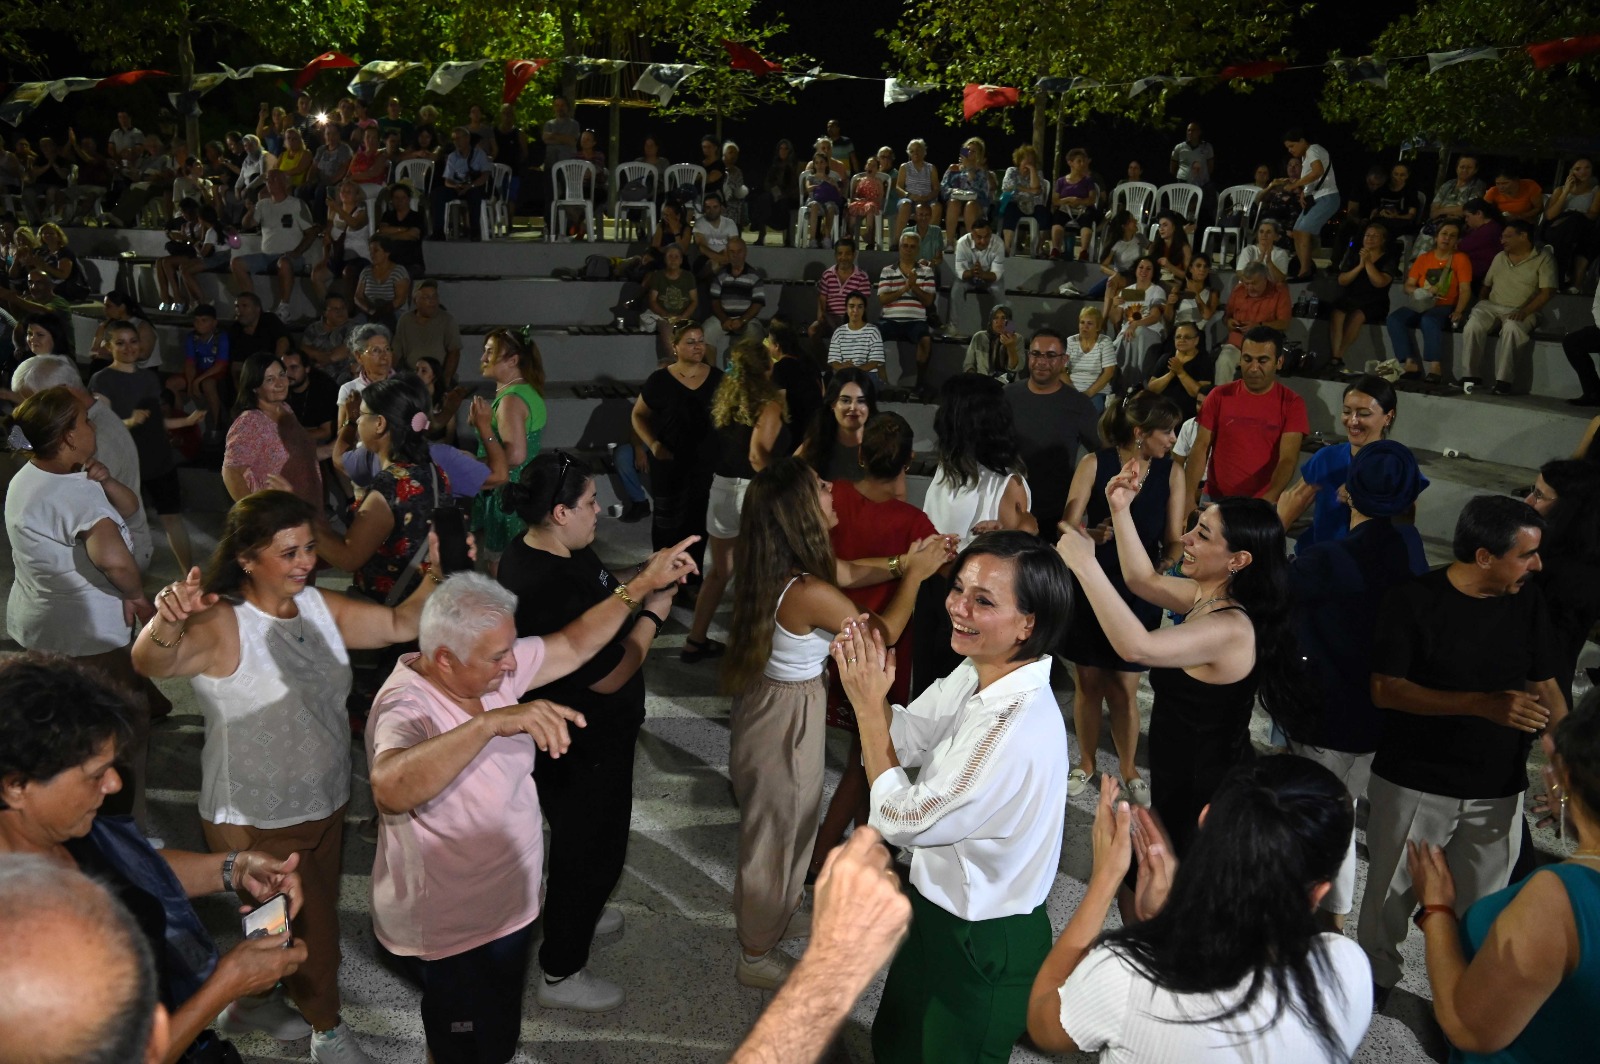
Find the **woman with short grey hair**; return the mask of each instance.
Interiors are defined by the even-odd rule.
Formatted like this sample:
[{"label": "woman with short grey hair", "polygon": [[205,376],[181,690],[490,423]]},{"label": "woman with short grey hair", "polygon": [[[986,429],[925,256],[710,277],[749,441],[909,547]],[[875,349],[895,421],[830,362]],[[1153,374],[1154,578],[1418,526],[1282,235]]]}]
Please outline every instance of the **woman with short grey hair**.
[{"label": "woman with short grey hair", "polygon": [[1241,249],[1235,267],[1240,270],[1253,263],[1261,263],[1266,269],[1270,280],[1279,284],[1285,283],[1290,260],[1290,250],[1279,245],[1283,235],[1282,225],[1275,219],[1263,218],[1256,229],[1256,242]]}]

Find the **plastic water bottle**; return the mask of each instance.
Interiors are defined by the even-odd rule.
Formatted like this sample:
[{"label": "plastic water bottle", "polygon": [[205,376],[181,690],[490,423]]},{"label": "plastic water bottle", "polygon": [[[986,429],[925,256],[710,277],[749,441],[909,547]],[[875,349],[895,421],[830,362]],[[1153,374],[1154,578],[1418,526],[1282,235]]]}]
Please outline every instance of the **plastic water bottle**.
[{"label": "plastic water bottle", "polygon": [[1319,300],[1316,294],[1314,292],[1308,296],[1307,303],[1307,316],[1313,319],[1318,318],[1319,304]]}]

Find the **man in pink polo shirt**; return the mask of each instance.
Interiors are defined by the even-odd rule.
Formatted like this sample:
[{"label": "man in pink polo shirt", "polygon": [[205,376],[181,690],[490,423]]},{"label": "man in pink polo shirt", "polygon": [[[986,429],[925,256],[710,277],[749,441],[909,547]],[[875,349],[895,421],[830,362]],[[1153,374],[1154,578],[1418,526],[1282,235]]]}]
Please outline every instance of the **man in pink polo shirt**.
[{"label": "man in pink polo shirt", "polygon": [[[605,646],[640,600],[693,571],[693,562],[683,552],[693,539],[654,554],[640,574],[556,634],[517,639],[514,620],[517,597],[484,575],[454,574],[430,597],[419,622],[420,653],[403,656],[375,699],[366,734],[372,794],[380,815],[371,904],[374,931],[381,945],[403,962],[423,988],[421,1008],[428,1049],[435,1064],[481,1064],[509,1060],[516,1051],[534,919],[539,915],[543,856],[539,801],[532,775],[537,747],[557,757],[571,745],[569,727],[585,726],[581,713],[543,700],[517,704],[521,694],[571,673]],[[583,970],[564,981],[588,979]]]}]

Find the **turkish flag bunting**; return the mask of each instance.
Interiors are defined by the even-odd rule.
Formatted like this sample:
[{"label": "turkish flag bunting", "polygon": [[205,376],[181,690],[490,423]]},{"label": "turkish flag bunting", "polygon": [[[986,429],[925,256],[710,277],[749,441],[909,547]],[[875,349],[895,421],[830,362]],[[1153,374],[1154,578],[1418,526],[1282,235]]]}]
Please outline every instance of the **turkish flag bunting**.
[{"label": "turkish flag bunting", "polygon": [[328,69],[355,68],[360,65],[353,59],[337,51],[329,51],[318,56],[309,62],[296,77],[294,87],[297,92],[309,85],[319,71]]},{"label": "turkish flag bunting", "polygon": [[1263,60],[1233,65],[1223,69],[1218,75],[1221,80],[1262,78],[1287,68],[1287,63],[1281,60]]},{"label": "turkish flag bunting", "polygon": [[1018,88],[968,83],[964,90],[964,118],[970,121],[976,113],[986,109],[1015,105],[1019,102],[1019,92]]},{"label": "turkish flag bunting", "polygon": [[96,88],[124,87],[151,77],[168,77],[173,76],[167,72],[156,70],[134,70],[102,79],[96,84]]},{"label": "turkish flag bunting", "polygon": [[531,59],[515,59],[507,61],[502,98],[502,104],[514,103],[530,80],[550,61],[546,58]]},{"label": "turkish flag bunting", "polygon": [[1532,59],[1536,68],[1541,69],[1566,63],[1583,56],[1600,50],[1600,34],[1554,40],[1527,46],[1527,51]]},{"label": "turkish flag bunting", "polygon": [[783,68],[781,64],[766,60],[746,44],[723,39],[719,42],[729,54],[731,61],[730,65],[732,69],[749,71],[759,76],[763,76],[780,72]]}]

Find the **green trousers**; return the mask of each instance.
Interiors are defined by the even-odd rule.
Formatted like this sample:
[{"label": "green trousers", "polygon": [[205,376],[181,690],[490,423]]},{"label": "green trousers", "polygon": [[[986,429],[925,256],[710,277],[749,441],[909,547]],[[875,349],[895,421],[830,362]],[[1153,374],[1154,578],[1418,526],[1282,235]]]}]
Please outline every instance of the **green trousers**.
[{"label": "green trousers", "polygon": [[1014,1044],[1026,1029],[1028,1002],[1034,979],[1052,945],[1051,927],[1043,905],[1026,914],[973,922],[960,919],[910,889],[913,916],[909,934],[892,963],[871,1033],[875,1064],[946,1064],[1008,1061]]}]

